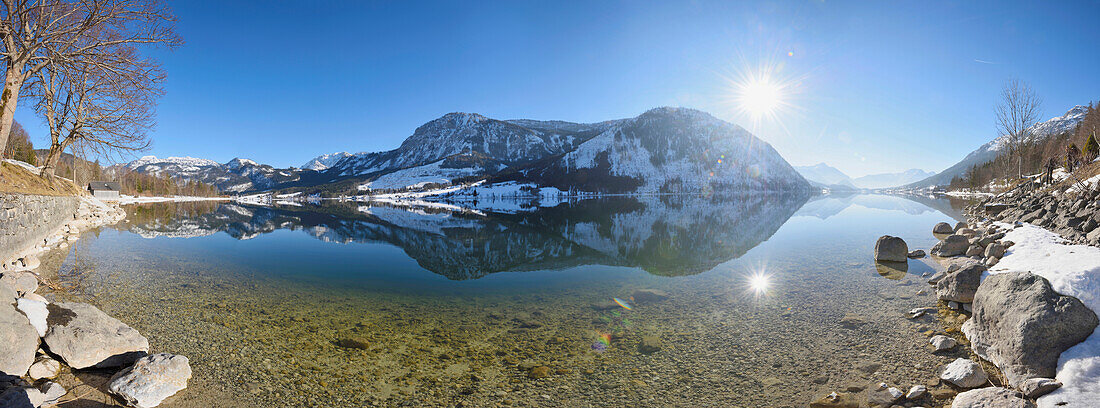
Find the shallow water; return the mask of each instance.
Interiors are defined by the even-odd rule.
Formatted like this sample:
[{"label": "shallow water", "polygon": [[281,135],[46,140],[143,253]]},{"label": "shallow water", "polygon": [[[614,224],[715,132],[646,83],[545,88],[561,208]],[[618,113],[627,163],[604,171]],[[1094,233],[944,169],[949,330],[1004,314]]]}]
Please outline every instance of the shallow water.
[{"label": "shallow water", "polygon": [[[188,355],[195,374],[189,387],[163,406],[364,406],[602,406],[797,406],[846,386],[884,382],[901,387],[925,383],[951,357],[929,354],[924,333],[934,322],[905,320],[905,310],[935,304],[919,274],[933,270],[924,260],[909,261],[907,272],[877,268],[871,257],[875,239],[884,233],[903,237],[912,249],[926,249],[936,242],[930,226],[957,218],[959,205],[943,200],[875,195],[805,197],[758,195],[735,197],[623,197],[562,203],[551,208],[516,204],[507,212],[413,208],[339,202],[270,208],[221,203],[128,205],[126,222],[82,235],[57,270],[79,288],[55,298],[75,297],[97,305],[147,335],[154,351]],[[648,299],[642,289],[661,290],[667,299]],[[639,346],[645,337],[656,340],[657,352]],[[848,314],[855,315],[854,325],[840,322]]]}]

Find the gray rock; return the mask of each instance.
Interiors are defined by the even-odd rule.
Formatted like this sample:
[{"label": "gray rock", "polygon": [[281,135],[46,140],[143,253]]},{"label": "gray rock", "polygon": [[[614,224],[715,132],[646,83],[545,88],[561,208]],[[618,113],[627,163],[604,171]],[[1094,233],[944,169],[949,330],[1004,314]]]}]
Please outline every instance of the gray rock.
[{"label": "gray rock", "polygon": [[1037,377],[1054,377],[1059,357],[1062,352],[1086,339],[1100,322],[1094,312],[1090,310],[1078,299],[1056,293],[1046,279],[1028,272],[994,274],[985,280],[978,290],[974,298],[972,318],[962,325],[962,331],[968,338],[975,353],[1000,368],[1010,385],[1015,386],[1027,379]]},{"label": "gray rock", "polygon": [[959,221],[954,227],[954,231],[957,233],[959,230],[968,228],[968,224],[965,222]]},{"label": "gray rock", "polygon": [[974,388],[983,386],[987,384],[988,378],[986,374],[979,364],[969,359],[959,358],[946,366],[944,370],[940,375],[940,379],[964,388]]},{"label": "gray rock", "polygon": [[134,365],[115,374],[111,379],[108,386],[110,392],[120,396],[132,406],[142,408],[148,408],[157,406],[165,399],[186,388],[192,373],[187,357],[163,353],[151,355],[138,359]]},{"label": "gray rock", "polygon": [[963,392],[957,395],[951,403],[951,408],[1034,408],[1035,404],[1023,398],[1019,392],[999,387],[987,387]]},{"label": "gray rock", "polygon": [[44,396],[43,406],[52,406],[56,404],[60,398],[67,394],[67,390],[59,384],[55,382],[47,382],[40,387],[40,391]]},{"label": "gray rock", "polygon": [[646,335],[642,337],[638,347],[638,351],[644,354],[651,354],[661,350],[662,348],[662,343],[659,337],[652,335]]},{"label": "gray rock", "polygon": [[1034,399],[1047,394],[1061,387],[1062,383],[1052,378],[1032,378],[1024,381],[1019,387],[1024,396],[1030,399]]},{"label": "gray rock", "polygon": [[978,263],[970,263],[953,272],[949,272],[935,283],[935,287],[937,295],[940,300],[968,303],[972,302],[975,294],[981,282],[981,276],[986,271],[986,267]]},{"label": "gray rock", "polygon": [[940,222],[934,226],[932,232],[935,234],[953,234],[954,230],[951,225],[945,222]]},{"label": "gray rock", "polygon": [[34,362],[35,353],[39,345],[38,333],[27,317],[12,304],[5,302],[0,302],[0,373],[15,376],[23,376]]},{"label": "gray rock", "polygon": [[977,245],[970,245],[965,253],[965,255],[969,257],[973,257],[982,255],[983,251],[983,248]]},{"label": "gray rock", "polygon": [[1005,248],[998,243],[994,242],[985,247],[984,256],[987,258],[1002,258],[1005,253]]},{"label": "gray rock", "polygon": [[960,235],[965,237],[969,240],[970,238],[974,238],[977,234],[977,231],[974,230],[969,228],[961,228],[963,229],[956,230],[955,234]]},{"label": "gray rock", "polygon": [[146,355],[149,348],[148,341],[135,330],[91,305],[83,303],[54,303],[47,306],[49,310],[48,329],[44,339],[51,352],[59,356],[72,368],[79,369],[90,367],[114,367],[127,365]]},{"label": "gray rock", "polygon": [[36,291],[38,287],[38,280],[37,276],[29,272],[4,272],[0,277],[0,281],[4,282],[18,294],[28,293],[32,293]]},{"label": "gray rock", "polygon": [[907,244],[901,238],[887,235],[884,235],[877,239],[874,251],[875,260],[880,261],[907,262],[908,249]]},{"label": "gray rock", "polygon": [[888,387],[884,382],[874,388],[867,391],[867,405],[870,407],[889,407],[899,400],[904,396],[904,393],[898,389],[893,387]]},{"label": "gray rock", "polygon": [[942,257],[947,257],[963,255],[969,247],[969,241],[965,236],[959,235],[950,235],[945,238],[939,245],[938,255]]},{"label": "gray rock", "polygon": [[935,348],[937,352],[942,351],[949,350],[955,347],[958,343],[953,338],[943,335],[936,335],[931,338],[929,342]]},{"label": "gray rock", "polygon": [[9,303],[14,304],[19,295],[16,292],[10,285],[7,281],[0,280],[0,303]]},{"label": "gray rock", "polygon": [[926,255],[925,251],[919,249],[909,252],[907,255],[908,258],[913,259],[917,259],[924,258]]}]

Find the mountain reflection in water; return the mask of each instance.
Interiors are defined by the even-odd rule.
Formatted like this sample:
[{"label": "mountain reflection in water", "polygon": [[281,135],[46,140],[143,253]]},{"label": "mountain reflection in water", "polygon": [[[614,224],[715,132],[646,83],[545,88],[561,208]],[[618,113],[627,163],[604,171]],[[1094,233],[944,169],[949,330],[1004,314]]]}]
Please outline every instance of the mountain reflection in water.
[{"label": "mountain reflection in water", "polygon": [[733,196],[707,196],[614,197],[567,202],[551,207],[527,206],[524,210],[507,213],[463,209],[456,206],[395,206],[390,204],[330,201],[296,206],[259,207],[234,203],[203,202],[128,206],[127,224],[119,227],[144,237],[193,237],[210,235],[223,231],[236,239],[249,239],[281,229],[300,230],[322,241],[344,243],[386,243],[400,248],[425,269],[454,280],[477,279],[496,272],[559,269],[591,264],[638,267],[654,275],[675,276],[697,274],[740,256],[770,237],[811,197],[804,195],[774,194],[753,194]]}]

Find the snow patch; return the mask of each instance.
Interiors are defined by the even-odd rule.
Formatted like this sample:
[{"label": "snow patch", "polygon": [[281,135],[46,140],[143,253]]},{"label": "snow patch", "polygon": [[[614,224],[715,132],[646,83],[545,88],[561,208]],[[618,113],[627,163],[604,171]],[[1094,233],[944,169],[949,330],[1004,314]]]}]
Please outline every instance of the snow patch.
[{"label": "snow patch", "polygon": [[[1030,224],[1025,224],[1009,231],[1003,239],[1016,242],[990,272],[994,274],[1016,271],[1029,271],[1049,280],[1054,290],[1062,294],[1076,297],[1094,312],[1100,312],[1100,248],[1084,245],[1068,244],[1066,240],[1052,232]],[[1063,383],[1063,387],[1037,400],[1039,407],[1059,407],[1069,403],[1069,407],[1080,407],[1091,406],[1100,400],[1100,327],[1083,342],[1063,352],[1060,357],[1056,378]],[[1002,228],[1012,228],[1012,224],[997,223]]]}]

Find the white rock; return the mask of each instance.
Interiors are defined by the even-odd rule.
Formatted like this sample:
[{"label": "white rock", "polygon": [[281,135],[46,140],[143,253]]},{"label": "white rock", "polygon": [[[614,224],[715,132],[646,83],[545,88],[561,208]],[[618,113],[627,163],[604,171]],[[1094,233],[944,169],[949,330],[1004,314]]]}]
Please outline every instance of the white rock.
[{"label": "white rock", "polygon": [[931,338],[929,342],[934,346],[937,352],[940,351],[948,350],[955,347],[957,345],[957,341],[950,337],[942,335],[936,335]]},{"label": "white rock", "polygon": [[48,382],[41,388],[41,392],[44,396],[43,406],[51,406],[56,404],[60,398],[66,395],[67,391],[59,384],[55,382]]},{"label": "white rock", "polygon": [[192,373],[188,360],[185,356],[160,353],[147,356],[140,359],[132,366],[117,373],[111,378],[108,388],[111,392],[122,397],[133,406],[140,408],[149,408],[157,406],[166,398],[187,387],[187,382],[191,377]]},{"label": "white rock", "polygon": [[32,379],[37,380],[45,378],[46,379],[50,379],[55,377],[59,374],[61,366],[59,362],[51,358],[46,357],[38,360],[38,361],[31,365],[28,374]]},{"label": "white rock", "polygon": [[34,327],[40,337],[44,336],[47,330],[47,322],[48,312],[46,303],[24,297],[17,300],[17,308],[26,315],[28,319]]},{"label": "white rock", "polygon": [[926,386],[922,385],[915,385],[906,393],[905,398],[908,399],[916,399],[922,397],[927,391]]},{"label": "white rock", "polygon": [[940,377],[943,380],[964,388],[973,388],[980,387],[987,384],[988,380],[987,376],[979,364],[971,360],[967,359],[959,358],[946,366]]}]

